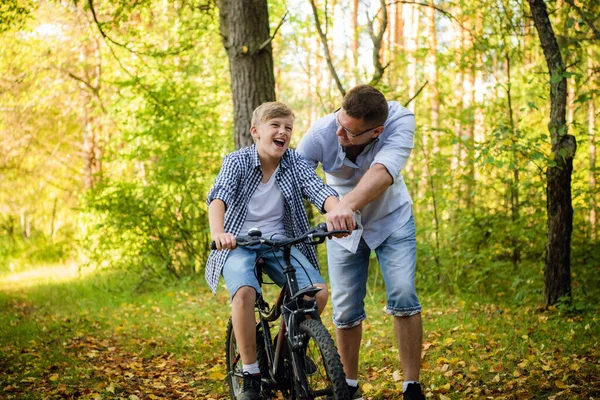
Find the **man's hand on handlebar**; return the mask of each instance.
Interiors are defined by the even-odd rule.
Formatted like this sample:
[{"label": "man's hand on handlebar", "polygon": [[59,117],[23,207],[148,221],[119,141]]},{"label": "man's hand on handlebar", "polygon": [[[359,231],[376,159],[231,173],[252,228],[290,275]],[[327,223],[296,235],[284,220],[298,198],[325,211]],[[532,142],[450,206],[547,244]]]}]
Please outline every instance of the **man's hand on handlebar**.
[{"label": "man's hand on handlebar", "polygon": [[347,207],[340,207],[338,206],[326,214],[326,222],[328,231],[340,230],[347,230],[348,234],[344,234],[332,235],[339,238],[345,237],[352,233],[355,228],[354,211]]},{"label": "man's hand on handlebar", "polygon": [[217,250],[221,250],[225,249],[232,250],[236,247],[236,239],[234,235],[230,233],[222,233],[213,236],[213,240],[215,244]]}]

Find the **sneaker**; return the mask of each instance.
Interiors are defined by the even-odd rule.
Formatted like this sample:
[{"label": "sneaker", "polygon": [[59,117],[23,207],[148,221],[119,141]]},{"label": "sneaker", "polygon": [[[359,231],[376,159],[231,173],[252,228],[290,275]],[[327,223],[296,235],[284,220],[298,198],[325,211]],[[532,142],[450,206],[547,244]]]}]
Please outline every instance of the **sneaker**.
[{"label": "sneaker", "polygon": [[243,391],[236,396],[236,400],[259,400],[259,396],[261,388],[261,378],[259,374],[254,375],[244,372],[243,377]]},{"label": "sneaker", "polygon": [[[359,386],[353,386],[347,385],[350,396],[349,398],[352,400],[363,400],[362,393]],[[333,400],[334,397],[330,395],[325,399],[329,400]]]},{"label": "sneaker", "polygon": [[406,390],[403,395],[403,399],[406,400],[425,400],[425,397],[422,391],[421,386],[419,383],[409,383]]},{"label": "sneaker", "polygon": [[350,394],[350,399],[355,400],[363,400],[362,393],[362,392],[359,386],[352,386],[348,385],[348,387]]},{"label": "sneaker", "polygon": [[304,356],[305,364],[305,370],[306,374],[310,376],[315,374],[317,371],[317,367],[313,360],[307,355]]}]

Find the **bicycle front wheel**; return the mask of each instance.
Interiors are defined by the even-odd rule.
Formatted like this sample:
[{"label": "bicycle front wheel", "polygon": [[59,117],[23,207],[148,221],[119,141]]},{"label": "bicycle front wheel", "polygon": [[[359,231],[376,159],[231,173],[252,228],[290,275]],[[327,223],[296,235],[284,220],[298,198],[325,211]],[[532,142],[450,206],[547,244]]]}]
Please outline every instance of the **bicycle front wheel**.
[{"label": "bicycle front wheel", "polygon": [[349,395],[344,370],[339,355],[330,334],[320,321],[314,320],[306,320],[301,322],[300,327],[300,332],[306,335],[305,359],[304,361],[310,398],[317,398],[341,400],[349,399]]},{"label": "bicycle front wheel", "polygon": [[[230,390],[230,397],[235,400],[236,396],[242,392],[243,382],[243,367],[231,319],[228,324],[226,336],[226,356],[227,380]],[[268,364],[263,335],[260,325],[256,325],[256,344],[257,342],[256,353],[257,359],[262,377],[268,377]],[[262,399],[270,398],[264,391],[261,395]]]}]

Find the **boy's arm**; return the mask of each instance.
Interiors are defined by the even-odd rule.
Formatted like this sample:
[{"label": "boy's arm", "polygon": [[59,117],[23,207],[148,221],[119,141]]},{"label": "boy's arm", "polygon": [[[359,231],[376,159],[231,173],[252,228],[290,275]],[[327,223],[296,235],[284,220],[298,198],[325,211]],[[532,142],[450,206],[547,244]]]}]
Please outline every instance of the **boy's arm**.
[{"label": "boy's arm", "polygon": [[235,236],[230,233],[226,233],[224,229],[224,219],[226,207],[224,202],[219,199],[214,199],[209,206],[209,226],[212,240],[214,241],[218,250],[227,249],[234,249],[236,246]]},{"label": "boy's arm", "polygon": [[209,224],[211,236],[219,250],[224,249],[231,249],[235,248],[235,237],[230,233],[226,233],[224,226],[225,213],[228,205],[232,203],[236,195],[240,173],[240,162],[236,160],[233,152],[224,158],[221,169],[215,180],[214,184],[208,195],[207,200],[209,211]]},{"label": "boy's arm", "polygon": [[327,213],[335,208],[335,207],[340,201],[338,197],[334,196],[329,196],[325,201],[323,207],[324,211]]}]

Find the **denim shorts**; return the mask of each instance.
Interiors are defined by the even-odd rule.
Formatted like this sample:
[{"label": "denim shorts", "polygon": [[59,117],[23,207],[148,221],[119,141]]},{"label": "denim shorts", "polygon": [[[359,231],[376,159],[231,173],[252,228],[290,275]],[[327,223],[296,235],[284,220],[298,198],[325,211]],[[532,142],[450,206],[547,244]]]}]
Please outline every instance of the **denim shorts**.
[{"label": "denim shorts", "polygon": [[[387,307],[386,312],[392,315],[402,317],[411,316],[421,312],[421,307],[415,289],[414,278],[416,267],[416,231],[413,216],[404,226],[394,232],[381,244],[375,250],[386,288]],[[362,237],[355,255],[333,241],[328,241],[328,264],[331,287],[333,310],[333,320],[336,328],[347,329],[359,325],[362,320],[366,319],[366,314],[364,308],[364,300],[367,288],[368,269],[371,250]]]},{"label": "denim shorts", "polygon": [[[271,251],[270,247],[261,244],[249,247],[238,247],[229,252],[228,256],[222,271],[222,275],[231,299],[239,289],[244,286],[249,286],[254,288],[258,294],[262,292],[254,271],[254,267],[255,261],[259,255],[265,262],[262,266],[263,271],[277,284],[281,286],[286,282],[286,278],[283,273],[284,268],[283,251],[281,250],[277,252]],[[296,275],[299,288],[301,289],[312,284],[321,283],[326,283],[319,272],[296,247],[292,247],[291,254],[291,262],[296,270]]]}]

